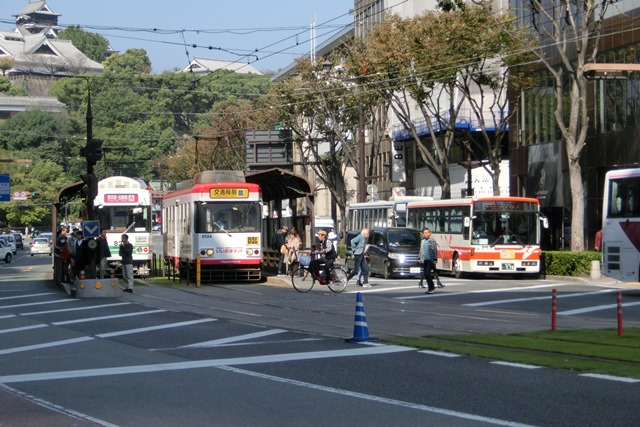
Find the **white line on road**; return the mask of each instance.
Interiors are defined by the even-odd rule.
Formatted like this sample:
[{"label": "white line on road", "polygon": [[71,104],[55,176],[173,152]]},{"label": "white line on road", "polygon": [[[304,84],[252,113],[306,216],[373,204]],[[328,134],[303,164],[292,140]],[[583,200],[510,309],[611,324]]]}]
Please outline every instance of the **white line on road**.
[{"label": "white line on road", "polygon": [[492,364],[506,366],[519,368],[530,369],[541,369],[542,367],[540,366],[524,364],[500,361],[492,361],[494,362],[489,362]]},{"label": "white line on road", "polygon": [[3,330],[0,330],[0,334],[16,332],[24,331],[28,330],[42,328],[42,327],[46,327],[49,325],[43,324],[38,324],[40,325],[35,325],[20,327]]},{"label": "white line on road", "polygon": [[31,294],[15,296],[5,297],[0,297],[0,301],[8,300],[12,299],[16,299],[29,298],[39,296],[44,296],[54,294],[52,293],[39,293],[35,294]]},{"label": "white line on road", "polygon": [[2,315],[1,317],[0,315],[0,319],[3,319],[17,317],[14,315]]},{"label": "white line on road", "polygon": [[219,368],[236,373],[297,386],[330,393],[381,403],[427,412],[468,420],[488,423],[494,425],[517,427],[524,427],[529,425],[516,422],[451,410],[409,402],[392,399],[341,389],[289,379],[227,366],[219,367]]},{"label": "white line on road", "polygon": [[4,306],[0,306],[0,309],[14,308],[32,306],[62,303],[73,302],[80,301],[76,299],[65,299],[63,300],[46,301],[44,302],[31,303],[12,305]]},{"label": "white line on road", "polygon": [[134,329],[113,332],[100,334],[96,335],[97,337],[104,338],[133,334],[157,330],[159,330],[180,327],[184,326],[188,326],[201,323],[216,321],[217,319],[206,318],[202,319],[190,321],[179,322],[168,324],[154,326]]},{"label": "white line on road", "polygon": [[129,302],[121,302],[123,303],[118,303],[97,305],[91,306],[71,308],[55,310],[40,311],[36,312],[21,313],[22,317],[23,316],[59,313],[66,312],[86,310],[91,310],[103,308],[110,307],[125,305],[129,305]]},{"label": "white line on road", "polygon": [[427,350],[421,350],[417,352],[432,355],[451,358],[461,357],[461,355],[453,353]]},{"label": "white line on road", "polygon": [[[509,303],[518,302],[527,302],[535,300],[546,300],[551,298],[551,295],[544,295],[546,296],[523,298],[511,299],[488,301],[475,303],[463,304],[463,306],[476,307]],[[605,293],[611,293],[617,291],[614,289],[610,290],[605,290],[593,292],[585,292],[566,294],[558,294],[557,299],[564,298],[579,297],[583,296],[587,296]]]},{"label": "white line on road", "polygon": [[[67,379],[94,377],[170,371],[238,365],[244,365],[274,363],[303,360],[309,360],[346,357],[353,357],[414,351],[414,348],[392,345],[388,346],[374,347],[367,346],[360,348],[344,350],[335,350],[311,352],[278,354],[220,359],[201,360],[159,364],[115,367],[53,372],[46,372],[31,374],[23,374],[0,376],[0,383],[6,384],[24,382]],[[84,338],[88,341],[93,338]]]},{"label": "white line on road", "polygon": [[598,374],[586,373],[588,374],[579,374],[579,376],[589,377],[594,378],[621,382],[630,383],[635,383],[640,382],[640,379],[621,377],[608,375]]},{"label": "white line on road", "polygon": [[71,344],[83,342],[93,340],[93,337],[81,337],[79,338],[57,341],[50,342],[27,346],[11,348],[10,349],[0,350],[0,355],[22,352],[40,349]]},{"label": "white line on road", "polygon": [[[590,312],[615,309],[617,306],[617,304],[605,304],[607,305],[602,305],[571,310],[557,312],[558,315],[568,316],[577,314],[581,314]],[[640,302],[635,302],[631,303],[624,303],[622,308],[633,306],[640,305]]]},{"label": "white line on road", "polygon": [[230,343],[268,336],[281,333],[287,332],[287,330],[279,329],[270,330],[253,333],[231,337],[223,338],[215,340],[192,344],[180,347],[181,348],[191,348],[212,347]]},{"label": "white line on road", "polygon": [[487,289],[473,290],[462,292],[437,292],[433,294],[427,294],[422,293],[418,295],[403,297],[397,297],[393,299],[404,300],[413,299],[428,298],[452,296],[473,294],[490,293],[502,292],[511,291],[519,291],[552,287],[562,286],[562,284],[546,284],[544,285],[538,285],[518,287],[504,288],[497,288]]},{"label": "white line on road", "polygon": [[110,319],[138,316],[159,313],[167,311],[160,309],[158,310],[153,310],[142,312],[129,313],[116,315],[104,316],[95,317],[70,320],[66,321],[54,322],[52,324],[57,326],[70,324],[81,323]]}]

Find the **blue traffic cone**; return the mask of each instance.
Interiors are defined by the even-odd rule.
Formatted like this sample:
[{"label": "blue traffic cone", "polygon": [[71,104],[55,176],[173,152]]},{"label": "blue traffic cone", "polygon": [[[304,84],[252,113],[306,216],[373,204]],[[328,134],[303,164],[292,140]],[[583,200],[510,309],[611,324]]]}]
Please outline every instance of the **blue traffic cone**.
[{"label": "blue traffic cone", "polygon": [[370,337],[369,334],[364,308],[362,296],[358,291],[356,301],[356,306],[354,328],[354,336],[350,339],[346,339],[347,342],[363,342],[367,341],[374,342],[379,339]]}]

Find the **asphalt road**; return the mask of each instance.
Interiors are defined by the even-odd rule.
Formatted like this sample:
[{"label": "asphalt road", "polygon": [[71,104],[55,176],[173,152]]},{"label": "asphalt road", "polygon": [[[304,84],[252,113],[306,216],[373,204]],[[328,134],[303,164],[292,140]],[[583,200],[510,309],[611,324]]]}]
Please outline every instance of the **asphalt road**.
[{"label": "asphalt road", "polygon": [[[134,294],[116,298],[73,299],[51,285],[49,259],[18,257],[13,264],[0,266],[0,384],[0,419],[7,425],[117,425],[121,426],[204,425],[425,425],[543,425],[547,426],[636,425],[640,412],[636,403],[640,384],[617,378],[603,378],[530,366],[507,365],[487,360],[372,343],[352,344],[344,340],[353,336],[356,293],[361,291],[370,336],[439,334],[457,332],[504,332],[549,329],[550,289],[558,289],[559,327],[615,327],[615,315],[609,314],[620,284],[588,284],[563,280],[530,281],[442,279],[447,286],[428,297],[411,282],[372,279],[372,289],[351,288],[339,295],[320,288],[302,295],[276,277],[260,285],[179,286],[169,289],[156,286],[137,286]],[[625,323],[640,326],[640,301],[634,286],[625,287]]]}]

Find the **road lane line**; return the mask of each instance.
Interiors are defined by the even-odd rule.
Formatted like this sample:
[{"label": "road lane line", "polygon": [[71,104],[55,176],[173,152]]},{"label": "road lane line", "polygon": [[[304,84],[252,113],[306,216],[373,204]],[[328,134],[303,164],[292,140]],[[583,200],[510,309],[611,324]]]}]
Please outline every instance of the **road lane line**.
[{"label": "road lane line", "polygon": [[444,352],[427,350],[421,350],[417,352],[420,353],[438,356],[452,358],[462,357],[460,356],[462,355],[453,353],[448,352]]},{"label": "road lane line", "polygon": [[[140,373],[147,373],[219,367],[224,366],[278,363],[291,361],[349,357],[355,357],[394,353],[410,351],[415,351],[415,348],[392,345],[379,347],[361,346],[354,349],[296,353],[290,353],[243,357],[220,359],[200,360],[158,364],[77,370],[0,376],[0,383],[4,384],[25,382],[55,380],[97,377],[101,376],[124,375]],[[89,340],[94,338],[84,338]]]},{"label": "road lane line", "polygon": [[179,347],[180,348],[191,348],[212,347],[230,343],[268,336],[281,333],[288,332],[287,330],[279,329],[270,330],[247,334],[231,337],[223,338],[215,340],[192,344]]},{"label": "road lane line", "polygon": [[50,295],[54,294],[50,292],[48,293],[41,293],[24,295],[5,297],[0,297],[0,301],[14,299],[33,298],[31,297],[42,296]]},{"label": "road lane line", "polygon": [[[463,306],[476,307],[509,303],[518,302],[526,302],[536,300],[542,300],[549,299],[552,297],[549,295],[540,297],[520,298],[512,299],[498,300],[475,303],[463,304]],[[593,295],[605,293],[611,293],[616,292],[615,288],[610,290],[604,290],[593,292],[586,292],[566,294],[558,294],[557,297],[558,299],[563,298],[568,298]]]},{"label": "road lane line", "polygon": [[506,366],[519,368],[530,369],[541,369],[542,367],[540,366],[524,364],[518,363],[499,361],[492,361],[491,364]]},{"label": "road lane line", "polygon": [[402,297],[396,297],[393,299],[404,300],[426,298],[433,298],[449,296],[467,295],[472,294],[493,293],[511,291],[516,291],[536,289],[553,287],[564,286],[561,284],[546,284],[544,285],[535,285],[522,287],[500,288],[484,289],[467,291],[455,292],[446,292],[440,291],[433,294],[426,294],[422,293],[418,295]]},{"label": "road lane line", "polygon": [[0,315],[0,319],[3,319],[16,317],[16,315],[2,315],[1,317]]},{"label": "road lane line", "polygon": [[[615,304],[610,304],[587,307],[584,308],[557,312],[558,315],[569,316],[577,314],[581,314],[598,311],[607,310],[614,310],[617,306],[616,302]],[[632,303],[624,303],[622,308],[629,307],[633,306],[640,305],[640,302],[634,302]]]},{"label": "road lane line", "polygon": [[223,366],[218,368],[239,374],[250,376],[311,389],[340,395],[365,400],[406,408],[468,420],[488,423],[494,425],[516,427],[524,427],[531,426],[526,424],[468,413],[419,404],[362,393],[331,387],[265,374],[227,366]]},{"label": "road lane line", "polygon": [[93,337],[81,337],[79,338],[49,342],[27,346],[11,348],[9,349],[0,350],[0,355],[22,352],[53,347],[72,344],[93,340]]},{"label": "road lane line", "polygon": [[2,330],[0,330],[0,334],[16,332],[23,331],[45,327],[49,326],[45,324],[38,324],[40,325],[35,325],[20,327]]},{"label": "road lane line", "polygon": [[129,305],[132,303],[126,302],[121,303],[105,304],[99,305],[80,307],[63,309],[42,311],[34,312],[20,313],[21,316],[37,315],[44,314],[49,314],[66,312],[86,310],[90,310],[111,307],[125,305]]},{"label": "road lane line", "polygon": [[64,303],[71,302],[75,302],[80,301],[77,299],[66,299],[62,300],[57,300],[41,302],[33,303],[18,304],[14,305],[0,306],[0,309],[14,308],[32,306],[51,304]]},{"label": "road lane line", "polygon": [[101,316],[97,317],[77,319],[57,322],[53,322],[52,324],[57,326],[61,325],[65,325],[79,323],[89,322],[103,320],[120,318],[127,317],[139,316],[144,315],[164,312],[167,310],[158,309],[160,310],[153,310],[141,312],[121,314],[117,315]]},{"label": "road lane line", "polygon": [[636,383],[640,382],[640,379],[623,377],[607,375],[599,374],[588,373],[586,374],[579,374],[579,376],[588,377],[599,379],[609,380],[614,381],[629,383]]},{"label": "road lane line", "polygon": [[207,318],[198,320],[179,322],[173,323],[148,327],[125,330],[107,333],[99,334],[95,336],[102,338],[106,338],[118,336],[127,335],[151,331],[158,330],[180,327],[184,326],[188,326],[201,323],[215,321],[218,319]]}]

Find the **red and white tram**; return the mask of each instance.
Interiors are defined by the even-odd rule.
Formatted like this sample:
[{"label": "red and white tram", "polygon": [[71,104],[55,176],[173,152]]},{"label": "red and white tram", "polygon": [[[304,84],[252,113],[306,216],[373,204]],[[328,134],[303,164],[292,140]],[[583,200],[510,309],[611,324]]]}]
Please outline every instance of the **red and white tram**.
[{"label": "red and white tram", "polygon": [[190,277],[195,277],[197,257],[200,258],[200,281],[257,281],[261,280],[262,262],[261,235],[262,217],[261,188],[256,184],[246,183],[241,175],[235,175],[238,181],[230,180],[235,176],[225,171],[208,171],[197,174],[192,181],[187,181],[180,184],[177,190],[168,194],[163,198],[162,219],[164,258],[178,268],[182,276],[186,276],[186,268],[190,269]]}]

